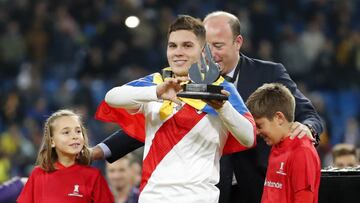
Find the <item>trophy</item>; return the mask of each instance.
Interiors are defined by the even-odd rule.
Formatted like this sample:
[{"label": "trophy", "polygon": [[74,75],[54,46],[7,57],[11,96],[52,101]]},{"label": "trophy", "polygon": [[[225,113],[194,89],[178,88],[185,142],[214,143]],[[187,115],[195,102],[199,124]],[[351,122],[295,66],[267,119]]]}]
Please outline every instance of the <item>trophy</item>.
[{"label": "trophy", "polygon": [[223,100],[227,100],[229,98],[225,95],[221,94],[222,86],[216,85],[211,84],[216,81],[220,76],[220,69],[218,65],[213,61],[210,49],[208,44],[205,44],[205,51],[206,59],[201,55],[200,68],[198,63],[192,64],[189,70],[189,77],[191,82],[183,85],[183,91],[177,94],[178,97],[198,99]]}]

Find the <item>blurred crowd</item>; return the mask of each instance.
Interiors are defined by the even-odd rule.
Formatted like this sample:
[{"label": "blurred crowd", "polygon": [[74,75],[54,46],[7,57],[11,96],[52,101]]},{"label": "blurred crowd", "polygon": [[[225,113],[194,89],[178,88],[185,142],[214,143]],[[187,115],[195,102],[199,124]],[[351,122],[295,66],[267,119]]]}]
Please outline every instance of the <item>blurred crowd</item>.
[{"label": "blurred crowd", "polygon": [[[96,109],[108,89],[166,67],[166,38],[168,25],[178,14],[186,14],[201,18],[211,11],[224,10],[237,15],[241,22],[241,32],[245,39],[242,50],[247,56],[283,63],[293,79],[304,93],[311,99],[326,124],[326,129],[321,137],[322,141],[318,150],[322,158],[331,152],[332,146],[339,143],[351,143],[360,148],[360,131],[359,127],[360,113],[360,8],[360,2],[356,0],[230,0],[226,1],[216,0],[167,1],[153,0],[67,0],[60,1],[39,0],[1,0],[0,5],[0,178],[0,183],[5,181],[16,175],[27,176],[32,169],[42,134],[42,126],[48,115],[60,108],[73,108],[82,114],[89,133],[92,147],[118,128],[116,125],[104,124],[93,118]],[[124,23],[125,19],[132,15],[139,17],[141,23],[135,28],[128,28]],[[323,158],[323,166],[330,164]]]}]

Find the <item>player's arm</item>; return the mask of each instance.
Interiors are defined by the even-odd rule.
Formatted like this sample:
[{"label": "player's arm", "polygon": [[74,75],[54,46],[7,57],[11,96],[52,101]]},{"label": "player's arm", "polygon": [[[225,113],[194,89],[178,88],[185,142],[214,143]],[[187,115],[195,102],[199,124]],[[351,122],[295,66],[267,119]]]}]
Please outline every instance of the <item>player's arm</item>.
[{"label": "player's arm", "polygon": [[134,87],[134,86],[125,85],[118,87],[116,87],[107,92],[105,98],[105,102],[110,106],[116,108],[124,108],[128,110],[138,110],[142,104],[153,101],[156,101],[160,99],[169,100],[176,103],[181,104],[181,101],[177,97],[177,93],[182,90],[181,83],[189,80],[187,77],[178,77],[176,78],[170,78],[166,80],[162,83],[155,86]]},{"label": "player's arm", "polygon": [[[213,100],[204,100],[207,104],[213,107],[217,112],[220,118],[227,129],[235,138],[239,142],[244,146],[248,147],[252,147],[255,142],[255,127],[246,117],[242,115],[233,107],[229,101],[223,102],[225,101]],[[222,94],[229,96],[229,92],[222,90]],[[243,101],[238,101],[241,102]]]},{"label": "player's arm", "polygon": [[138,111],[140,109],[141,105],[148,102],[155,101],[158,99],[156,93],[156,86],[137,87],[125,85],[113,88],[106,93],[105,98],[105,102],[110,106],[116,108],[122,108],[127,109],[130,113],[134,113]]},{"label": "player's arm", "polygon": [[242,115],[237,111],[234,108],[230,103],[231,102],[226,101],[222,107],[216,110],[219,115],[220,118],[227,129],[234,137],[237,141],[239,141],[242,145],[247,147],[251,147],[254,145],[255,141],[255,131],[254,126],[246,117]]}]

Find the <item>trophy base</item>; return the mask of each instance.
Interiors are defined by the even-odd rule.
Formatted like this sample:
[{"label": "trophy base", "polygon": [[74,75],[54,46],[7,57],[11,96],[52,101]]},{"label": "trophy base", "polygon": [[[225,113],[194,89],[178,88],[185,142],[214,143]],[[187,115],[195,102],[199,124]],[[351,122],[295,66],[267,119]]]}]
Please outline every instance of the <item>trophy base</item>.
[{"label": "trophy base", "polygon": [[226,100],[229,98],[225,95],[221,94],[221,90],[224,88],[221,86],[210,85],[204,84],[199,84],[189,83],[191,84],[186,84],[182,87],[184,91],[178,93],[177,96],[179,97],[196,99],[200,99],[219,100]]},{"label": "trophy base", "polygon": [[178,97],[188,98],[197,99],[201,99],[216,100],[228,100],[228,97],[224,95],[219,93],[201,92],[194,92],[184,91],[177,94]]}]

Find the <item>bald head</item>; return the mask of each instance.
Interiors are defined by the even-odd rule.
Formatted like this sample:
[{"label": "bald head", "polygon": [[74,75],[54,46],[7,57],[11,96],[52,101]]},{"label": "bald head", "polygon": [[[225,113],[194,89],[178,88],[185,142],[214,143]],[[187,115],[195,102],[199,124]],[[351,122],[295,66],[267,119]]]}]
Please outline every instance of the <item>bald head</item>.
[{"label": "bald head", "polygon": [[213,57],[216,63],[218,63],[221,69],[221,73],[224,75],[229,73],[234,70],[238,63],[240,57],[239,52],[243,42],[242,36],[240,34],[240,25],[239,21],[236,16],[226,12],[219,11],[208,14],[203,21],[206,32],[206,41],[210,46]]},{"label": "bald head", "polygon": [[236,38],[241,32],[240,22],[238,18],[234,15],[230,13],[222,11],[214,11],[216,12],[209,13],[204,19],[204,24],[207,22],[211,22],[215,21],[219,22],[220,21],[225,22],[229,25],[232,32],[234,38]]}]

